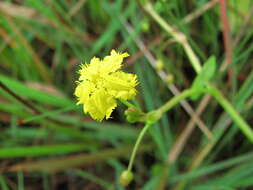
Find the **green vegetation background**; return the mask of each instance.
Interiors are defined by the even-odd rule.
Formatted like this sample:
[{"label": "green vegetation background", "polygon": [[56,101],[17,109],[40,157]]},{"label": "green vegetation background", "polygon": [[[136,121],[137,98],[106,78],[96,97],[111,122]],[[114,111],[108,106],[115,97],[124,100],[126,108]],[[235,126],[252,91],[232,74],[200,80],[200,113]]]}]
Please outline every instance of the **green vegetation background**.
[{"label": "green vegetation background", "polygon": [[[131,56],[125,63],[125,70],[137,74],[139,81],[137,100],[145,111],[150,111],[160,106],[173,96],[166,83],[158,75],[158,68],[152,68],[151,63],[163,63],[163,70],[174,79],[173,85],[180,90],[190,87],[196,74],[190,64],[181,46],[174,41],[152,18],[143,8],[145,1],[116,0],[112,1],[102,0],[1,0],[0,5],[0,81],[2,85],[0,91],[0,190],[23,190],[27,189],[48,190],[125,189],[118,184],[119,175],[127,165],[132,148],[140,130],[143,126],[139,124],[127,124],[124,115],[125,106],[121,105],[114,111],[112,119],[99,123],[91,120],[89,116],[83,114],[81,106],[76,106],[73,95],[78,67],[81,62],[88,62],[94,56],[104,57],[113,49],[130,52]],[[253,158],[252,145],[231,121],[228,116],[212,98],[204,106],[199,115],[204,125],[211,131],[215,138],[210,141],[196,126],[184,145],[183,151],[169,167],[167,161],[179,137],[192,119],[180,105],[162,117],[161,121],[151,129],[143,142],[134,165],[135,180],[127,189],[137,189],[150,190],[169,189],[216,190],[249,189],[253,188]],[[249,0],[227,0],[227,7],[231,36],[232,61],[228,69],[218,74],[213,81],[251,126],[253,122],[253,63],[253,29],[253,2]],[[169,24],[176,27],[187,36],[190,44],[203,63],[211,55],[216,55],[219,67],[224,62],[225,54],[220,10],[217,1],[199,0],[159,0],[151,1],[157,13]],[[195,111],[202,100],[188,102]],[[211,4],[210,9],[205,10],[206,6]]]}]

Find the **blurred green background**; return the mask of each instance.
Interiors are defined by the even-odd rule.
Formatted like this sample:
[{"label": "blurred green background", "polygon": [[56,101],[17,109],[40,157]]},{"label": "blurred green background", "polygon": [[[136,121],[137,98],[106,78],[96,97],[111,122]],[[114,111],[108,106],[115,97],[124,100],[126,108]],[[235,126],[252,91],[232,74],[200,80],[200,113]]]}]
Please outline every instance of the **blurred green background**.
[{"label": "blurred green background", "polygon": [[[224,63],[225,53],[223,35],[224,22],[220,13],[220,0],[159,0],[155,1],[105,0],[0,0],[0,143],[0,190],[94,190],[98,189],[119,190],[125,189],[160,190],[165,189],[220,190],[253,189],[253,158],[252,145],[233,123],[230,118],[214,100],[206,96],[196,101],[186,101],[192,112],[189,116],[184,107],[179,105],[163,116],[161,121],[151,128],[143,141],[134,164],[134,181],[126,188],[119,185],[118,180],[121,173],[126,167],[135,141],[143,125],[127,123],[124,114],[125,106],[120,104],[114,112],[111,119],[100,123],[83,114],[81,106],[75,106],[76,100],[73,94],[77,78],[77,71],[81,62],[88,62],[93,56],[104,57],[113,49],[129,52],[131,56],[125,61],[124,70],[137,74],[139,82],[137,100],[144,111],[148,112],[164,104],[178,90],[189,88],[196,75],[182,47],[158,24],[144,8],[149,1],[157,13],[169,24],[185,34],[190,44],[202,63],[211,55],[216,56],[218,68]],[[230,31],[230,47],[232,54],[229,69],[218,73],[213,81],[242,116],[251,126],[253,122],[253,63],[253,19],[253,0],[227,0],[227,12]],[[214,138],[209,140],[197,126],[201,125],[210,130]],[[191,116],[197,113],[200,121],[196,124],[196,118]],[[183,150],[178,156],[176,150]],[[167,78],[159,75],[162,71]],[[185,140],[180,148],[181,139]]]}]

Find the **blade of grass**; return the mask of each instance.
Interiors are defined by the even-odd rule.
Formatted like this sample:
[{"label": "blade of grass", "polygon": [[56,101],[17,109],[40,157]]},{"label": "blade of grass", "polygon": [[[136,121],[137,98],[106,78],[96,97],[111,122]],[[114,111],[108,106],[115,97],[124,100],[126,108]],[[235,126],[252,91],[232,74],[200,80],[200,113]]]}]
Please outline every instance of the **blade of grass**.
[{"label": "blade of grass", "polygon": [[1,173],[0,176],[0,181],[1,189],[4,190],[10,190],[8,186],[5,181],[4,177]]},{"label": "blade of grass", "polygon": [[[99,162],[103,162],[111,159],[121,157],[127,155],[132,151],[132,147],[126,147],[120,148],[114,149],[116,148],[106,149],[95,153],[87,154],[82,154],[74,156],[63,157],[61,158],[38,161],[34,162],[22,163],[15,165],[9,168],[9,170],[14,171],[20,170],[23,171],[34,171],[47,172],[52,173],[64,170],[70,168],[81,166],[98,164]],[[149,145],[142,145],[139,150],[140,152],[144,152],[145,151],[150,150],[151,146]]]},{"label": "blade of grass", "polygon": [[1,148],[0,153],[0,158],[8,158],[27,157],[34,157],[46,155],[50,155],[65,154],[75,152],[77,152],[90,149],[90,144],[64,144],[62,145],[47,145],[33,146],[19,147]]}]

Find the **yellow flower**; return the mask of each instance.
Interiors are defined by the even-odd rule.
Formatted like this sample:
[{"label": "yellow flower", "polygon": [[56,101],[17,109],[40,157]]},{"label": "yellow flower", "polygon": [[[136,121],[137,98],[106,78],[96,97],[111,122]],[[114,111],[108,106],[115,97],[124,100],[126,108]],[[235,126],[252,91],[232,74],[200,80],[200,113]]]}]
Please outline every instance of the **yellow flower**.
[{"label": "yellow flower", "polygon": [[116,98],[126,100],[134,98],[136,92],[137,78],[135,74],[126,73],[120,70],[122,66],[123,59],[129,56],[128,53],[118,53],[113,49],[110,54],[110,55],[101,60],[97,57],[93,57],[90,62],[90,64],[83,64],[79,72],[80,76],[77,82],[78,84],[75,90],[75,95],[78,99],[78,104],[83,104],[84,113],[89,113],[94,120],[102,121],[105,117],[107,120],[110,116],[113,110],[117,105]]}]

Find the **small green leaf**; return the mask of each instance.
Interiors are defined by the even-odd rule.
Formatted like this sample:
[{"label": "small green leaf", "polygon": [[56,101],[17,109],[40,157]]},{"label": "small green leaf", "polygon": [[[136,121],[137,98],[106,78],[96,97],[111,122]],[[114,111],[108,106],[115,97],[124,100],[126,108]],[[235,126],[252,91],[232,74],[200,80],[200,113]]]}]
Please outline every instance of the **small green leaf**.
[{"label": "small green leaf", "polygon": [[203,68],[201,72],[203,76],[204,79],[209,80],[213,77],[216,71],[216,60],[215,56],[211,56],[205,63]]},{"label": "small green leaf", "polygon": [[[212,79],[216,71],[216,60],[215,56],[211,56],[204,64],[204,65],[201,71],[195,79],[193,83],[192,88],[205,88],[207,82]],[[194,100],[198,98],[199,98],[200,94],[199,93],[191,96],[192,99]]]}]

